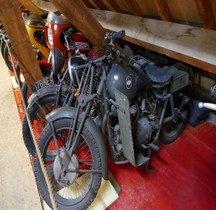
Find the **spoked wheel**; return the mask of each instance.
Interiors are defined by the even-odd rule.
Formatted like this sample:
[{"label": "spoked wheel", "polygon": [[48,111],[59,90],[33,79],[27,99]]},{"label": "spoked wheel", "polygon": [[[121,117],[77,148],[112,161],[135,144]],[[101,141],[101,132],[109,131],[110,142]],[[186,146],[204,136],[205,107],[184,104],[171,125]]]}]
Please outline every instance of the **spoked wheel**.
[{"label": "spoked wheel", "polygon": [[[176,108],[175,109],[175,114],[176,116],[174,120],[170,120],[171,114],[171,112],[170,107],[166,107],[168,108],[165,114],[165,117],[161,128],[160,137],[160,141],[164,144],[169,144],[173,142],[179,137],[183,130],[186,125],[189,114],[189,109],[187,105],[186,105],[180,110]],[[176,102],[177,98],[175,101]]]},{"label": "spoked wheel", "polygon": [[[54,85],[51,87],[45,87],[39,90],[39,92],[32,95],[31,100],[35,102],[33,103],[32,103],[27,107],[27,111],[29,115],[30,121],[31,121],[34,132],[36,139],[39,139],[40,136],[44,127],[45,127],[46,121],[45,116],[53,110],[62,106],[66,97],[66,95],[62,94],[61,93],[58,99],[57,97],[57,93],[58,85]],[[30,130],[28,124],[28,122],[26,116],[25,116],[23,120],[22,127],[23,139],[26,147],[29,153],[33,156],[35,152],[35,148]]]},{"label": "spoked wheel", "polygon": [[[43,159],[48,172],[48,175],[51,181],[54,191],[55,198],[59,209],[87,209],[94,199],[100,187],[102,176],[102,168],[101,159],[98,146],[89,129],[85,125],[81,134],[77,148],[74,154],[69,155],[67,148],[68,138],[72,132],[72,119],[59,119],[53,123],[55,130],[55,139],[50,125],[46,126],[39,140],[39,146],[42,153]],[[40,194],[47,204],[51,207],[51,203],[46,183],[42,172],[40,166],[37,155],[36,156],[34,164],[36,180]],[[66,157],[68,161],[68,165],[66,168],[62,165]],[[58,146],[58,152],[56,151]]]}]

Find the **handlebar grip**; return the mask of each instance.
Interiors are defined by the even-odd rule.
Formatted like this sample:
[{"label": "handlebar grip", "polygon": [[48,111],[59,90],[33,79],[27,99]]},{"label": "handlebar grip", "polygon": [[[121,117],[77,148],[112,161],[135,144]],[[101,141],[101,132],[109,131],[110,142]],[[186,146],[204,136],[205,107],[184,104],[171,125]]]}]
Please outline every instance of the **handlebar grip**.
[{"label": "handlebar grip", "polygon": [[125,30],[122,30],[118,32],[113,32],[112,35],[112,41],[114,42],[118,40],[119,39],[123,38],[125,35]]}]

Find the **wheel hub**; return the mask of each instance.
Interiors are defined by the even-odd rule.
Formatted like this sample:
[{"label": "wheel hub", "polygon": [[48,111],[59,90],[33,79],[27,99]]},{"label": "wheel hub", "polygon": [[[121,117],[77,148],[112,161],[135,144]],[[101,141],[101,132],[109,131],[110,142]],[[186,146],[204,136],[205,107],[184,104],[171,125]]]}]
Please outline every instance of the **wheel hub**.
[{"label": "wheel hub", "polygon": [[[60,186],[65,187],[69,186],[77,179],[78,175],[78,173],[76,172],[67,172],[73,170],[77,170],[79,165],[78,162],[77,156],[76,155],[72,155],[72,157],[69,157],[67,153],[67,151],[60,151],[60,154],[56,156],[55,161],[54,159],[53,171],[55,179]],[[69,162],[68,166],[66,170],[64,169],[63,162],[66,161],[64,158],[67,158]]]}]

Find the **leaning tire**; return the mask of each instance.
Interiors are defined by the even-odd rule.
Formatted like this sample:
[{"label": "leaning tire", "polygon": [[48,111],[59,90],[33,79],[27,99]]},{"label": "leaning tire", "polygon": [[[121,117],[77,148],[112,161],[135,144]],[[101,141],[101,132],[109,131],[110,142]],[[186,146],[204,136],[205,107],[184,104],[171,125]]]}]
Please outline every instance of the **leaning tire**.
[{"label": "leaning tire", "polygon": [[[48,87],[50,88],[45,87],[34,93],[31,97],[31,101],[35,101],[34,102],[29,104],[27,108],[27,112],[28,112],[31,124],[32,124],[36,139],[38,139],[46,123],[45,117],[44,114],[47,114],[57,107],[61,107],[65,99],[66,95],[62,94],[60,95],[58,103],[57,101],[57,97],[56,93],[58,86],[59,85],[55,85],[51,87]],[[35,152],[35,148],[30,130],[26,116],[25,115],[22,124],[22,131],[24,143],[29,153],[33,156]]]},{"label": "leaning tire", "polygon": [[[71,183],[64,185],[59,178],[59,170],[61,173],[61,169],[56,171],[56,163],[60,163],[58,157],[61,156],[61,153],[65,154],[67,141],[70,131],[72,131],[72,119],[66,119],[64,118],[56,120],[53,124],[57,138],[57,142],[59,149],[59,154],[56,150],[55,144],[53,144],[53,132],[51,126],[47,125],[44,130],[39,140],[39,144],[40,150],[42,154],[43,160],[48,172],[49,178],[52,184],[55,198],[59,209],[72,210],[82,209],[85,210],[91,204],[95,197],[99,189],[101,183],[102,177],[102,173],[98,172],[87,171],[93,169],[98,171],[102,171],[102,166],[101,159],[98,146],[89,128],[85,124],[81,134],[81,138],[79,142],[78,146],[74,154],[70,157],[71,169],[75,172],[69,172],[63,175],[69,178],[73,178]],[[36,182],[39,190],[39,192],[45,202],[52,208],[51,202],[47,186],[39,163],[38,157],[39,156],[35,155],[35,160],[34,165]],[[50,155],[51,150],[55,156],[52,161],[47,159],[47,155]],[[85,172],[79,172],[75,170],[85,170]]]}]

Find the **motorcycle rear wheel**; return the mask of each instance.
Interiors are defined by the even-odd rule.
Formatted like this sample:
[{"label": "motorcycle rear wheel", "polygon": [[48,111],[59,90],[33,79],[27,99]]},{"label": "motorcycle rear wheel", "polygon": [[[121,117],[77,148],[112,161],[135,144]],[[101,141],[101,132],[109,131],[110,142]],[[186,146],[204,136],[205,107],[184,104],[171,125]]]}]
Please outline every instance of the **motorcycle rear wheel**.
[{"label": "motorcycle rear wheel", "polygon": [[[174,121],[170,121],[166,122],[166,120],[163,122],[160,133],[160,137],[159,139],[161,143],[165,144],[169,144],[175,141],[180,136],[186,125],[189,114],[189,110],[188,106],[185,105],[179,113],[177,113],[176,119],[175,123]],[[171,112],[169,108],[165,114],[165,120],[167,118],[171,116]]]},{"label": "motorcycle rear wheel", "polygon": [[[57,103],[57,97],[55,87],[58,85],[54,85],[52,89],[50,89],[46,90],[47,88],[45,87],[41,89],[37,92],[32,95],[32,101],[34,100],[33,97],[37,99],[27,107],[27,111],[35,134],[36,139],[39,139],[41,133],[46,123],[44,112],[45,113],[47,114],[56,108],[61,107],[66,97],[66,95],[65,94],[61,94]],[[33,156],[34,156],[35,151],[35,147],[33,141],[26,116],[25,115],[22,124],[22,131],[24,143],[29,153]],[[41,94],[41,90],[43,91],[45,90],[46,92],[45,94]]]},{"label": "motorcycle rear wheel", "polygon": [[[101,183],[102,177],[102,173],[93,171],[91,169],[99,171],[102,171],[102,166],[101,159],[98,146],[88,127],[84,126],[81,135],[78,146],[75,153],[70,159],[71,163],[71,169],[76,172],[66,172],[66,176],[64,173],[64,177],[68,177],[69,181],[71,177],[72,181],[68,184],[61,183],[61,177],[59,180],[59,174],[63,175],[62,174],[61,167],[56,170],[56,157],[59,161],[57,154],[56,147],[54,143],[53,132],[51,126],[47,125],[44,130],[39,140],[39,146],[42,153],[43,159],[49,175],[53,188],[55,198],[59,209],[72,210],[82,209],[85,210],[91,204],[95,197],[99,189]],[[73,119],[68,119],[63,118],[59,119],[53,123],[55,130],[57,138],[57,143],[61,153],[65,154],[67,146],[66,145],[68,137],[72,131],[72,125]],[[42,172],[40,166],[37,155],[35,155],[35,160],[34,165],[36,182],[41,196],[50,207],[52,207],[50,198],[47,186]],[[53,152],[53,161],[47,160],[47,156],[49,156],[51,151],[51,147]],[[75,170],[80,170],[79,172]]]}]

